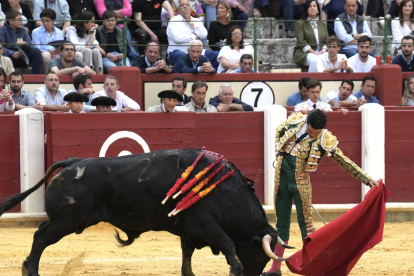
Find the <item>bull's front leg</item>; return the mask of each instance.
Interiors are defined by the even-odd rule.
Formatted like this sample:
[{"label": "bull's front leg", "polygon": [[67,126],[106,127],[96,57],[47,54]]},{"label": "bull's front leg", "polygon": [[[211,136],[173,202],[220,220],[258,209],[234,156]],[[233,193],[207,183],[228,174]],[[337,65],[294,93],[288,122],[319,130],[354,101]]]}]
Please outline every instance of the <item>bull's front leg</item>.
[{"label": "bull's front leg", "polygon": [[191,259],[193,254],[195,250],[195,248],[190,242],[185,239],[181,237],[180,240],[181,240],[182,256],[182,269],[181,267],[182,276],[195,276],[193,272],[192,271]]}]

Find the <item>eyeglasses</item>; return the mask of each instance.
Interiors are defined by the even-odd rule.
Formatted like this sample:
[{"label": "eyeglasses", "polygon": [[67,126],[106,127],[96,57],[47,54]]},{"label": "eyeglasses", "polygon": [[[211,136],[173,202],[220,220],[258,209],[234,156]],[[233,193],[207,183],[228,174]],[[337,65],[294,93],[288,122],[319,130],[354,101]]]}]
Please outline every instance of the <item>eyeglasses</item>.
[{"label": "eyeglasses", "polygon": [[243,34],[240,32],[232,32],[231,34],[235,36],[239,36]]},{"label": "eyeglasses", "polygon": [[63,51],[68,52],[75,52],[75,49],[70,48],[66,48],[64,49],[63,50]]}]

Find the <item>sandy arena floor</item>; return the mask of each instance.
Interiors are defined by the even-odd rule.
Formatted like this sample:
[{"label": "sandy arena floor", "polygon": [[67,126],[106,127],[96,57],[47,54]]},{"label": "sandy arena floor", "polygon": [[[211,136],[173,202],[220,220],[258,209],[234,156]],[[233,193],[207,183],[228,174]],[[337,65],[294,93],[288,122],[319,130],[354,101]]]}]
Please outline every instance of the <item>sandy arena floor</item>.
[{"label": "sandy arena floor", "polygon": [[[41,276],[107,275],[138,276],[161,275],[180,275],[181,253],[179,238],[166,232],[152,232],[144,234],[130,246],[123,248],[118,247],[113,236],[114,228],[108,224],[100,224],[86,230],[82,235],[69,235],[56,244],[51,246],[46,249],[41,259],[39,272]],[[350,275],[376,276],[381,275],[414,276],[414,244],[412,232],[414,227],[414,223],[389,223],[385,225],[384,240],[373,249],[364,254]],[[7,228],[0,230],[0,276],[21,276],[21,264],[30,251],[34,228]],[[193,271],[197,276],[228,275],[228,266],[223,255],[213,256],[209,248],[201,250],[196,250],[193,257]],[[290,244],[300,248],[300,239],[298,227],[296,223],[291,225],[293,233]],[[284,264],[282,270],[284,276],[293,275]],[[286,250],[285,256],[292,254],[296,250]],[[318,227],[323,227],[319,223]]]}]

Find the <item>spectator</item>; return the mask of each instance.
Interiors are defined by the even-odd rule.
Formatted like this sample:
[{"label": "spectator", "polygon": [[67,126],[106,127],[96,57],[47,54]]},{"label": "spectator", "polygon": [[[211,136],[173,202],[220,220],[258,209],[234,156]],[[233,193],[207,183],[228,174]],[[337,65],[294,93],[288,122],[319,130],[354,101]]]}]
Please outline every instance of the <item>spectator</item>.
[{"label": "spectator", "polygon": [[225,45],[225,41],[227,37],[228,32],[230,28],[236,25],[236,23],[231,21],[232,19],[232,11],[228,3],[224,2],[218,2],[217,7],[217,21],[211,22],[210,26],[209,26],[207,38],[209,42],[211,50],[218,51]]},{"label": "spectator", "polygon": [[8,11],[4,9],[3,6],[4,2],[8,2],[6,0],[2,0],[0,4],[0,27],[3,26],[5,18],[6,18],[5,13],[6,12]]},{"label": "spectator", "polygon": [[244,43],[243,34],[241,29],[237,25],[230,28],[228,33],[226,41],[226,46],[223,46],[218,55],[217,59],[220,63],[217,71],[220,73],[238,68],[240,61],[240,57],[244,54],[249,54],[254,55],[254,50],[252,46]]},{"label": "spectator", "polygon": [[6,13],[9,9],[13,9],[21,12],[22,15],[23,25],[28,33],[30,34],[33,30],[35,27],[35,23],[33,20],[32,10],[30,8],[28,4],[24,3],[19,0],[9,0],[7,1],[1,1],[1,6],[2,10]]},{"label": "spectator", "polygon": [[95,1],[93,0],[80,0],[82,1],[76,0],[66,0],[69,6],[69,12],[72,18],[78,17],[80,13],[85,12],[83,11],[88,11],[93,13],[95,17],[95,19],[99,19],[101,18],[98,14],[95,5]]},{"label": "spectator", "polygon": [[104,89],[99,91],[95,93],[95,97],[106,96],[107,96],[113,99],[117,102],[117,104],[115,108],[118,110],[127,111],[135,111],[140,110],[140,108],[139,104],[130,98],[122,92],[117,90],[119,87],[119,83],[116,77],[112,76],[107,76],[104,81]]},{"label": "spectator", "polygon": [[174,77],[172,81],[172,90],[178,93],[183,97],[183,101],[176,104],[179,105],[184,105],[191,102],[191,95],[190,97],[185,94],[186,89],[187,85],[187,81],[182,77],[178,76],[179,77]]},{"label": "spectator", "polygon": [[208,73],[212,74],[216,72],[207,57],[201,55],[202,51],[202,44],[200,40],[192,40],[188,49],[188,54],[183,56],[179,59],[178,64],[174,69],[180,71],[175,71],[178,73],[191,73],[195,74],[200,73]]},{"label": "spectator", "polygon": [[340,86],[338,91],[332,91],[328,92],[326,98],[325,102],[330,104],[332,106],[339,107],[337,106],[346,107],[355,106],[359,106],[360,104],[359,100],[353,95],[352,94],[354,86],[354,85],[353,81],[346,79],[344,80],[343,80]]},{"label": "spectator", "polygon": [[[132,11],[131,5],[129,0],[95,0],[95,5],[99,16],[102,18],[104,11],[108,10],[112,10],[115,12],[116,16],[119,21],[117,21],[117,24],[122,30],[124,27],[123,21],[124,17],[131,17]],[[130,51],[129,57],[131,58],[131,62],[139,56],[134,49],[131,44],[131,34],[126,25],[127,30],[127,42],[129,43]]]},{"label": "spectator", "polygon": [[307,77],[304,77],[299,80],[298,85],[299,91],[292,95],[287,99],[287,105],[290,106],[295,106],[300,103],[305,102],[309,99],[309,94],[306,87],[307,82],[311,79]]},{"label": "spectator", "polygon": [[132,4],[132,10],[137,28],[134,33],[134,35],[140,45],[138,47],[138,51],[143,54],[145,46],[149,41],[155,42],[158,44],[168,44],[168,39],[166,29],[162,27],[162,22],[145,22],[148,20],[161,20],[161,12],[163,7],[166,10],[170,19],[174,17],[174,13],[172,8],[170,4],[167,0],[135,0]]},{"label": "spectator", "polygon": [[352,95],[355,96],[360,102],[360,104],[371,103],[375,103],[380,104],[379,100],[374,96],[373,95],[375,91],[376,84],[377,82],[375,78],[371,76],[367,76],[363,78],[360,91]]},{"label": "spectator", "polygon": [[93,89],[92,80],[92,76],[85,74],[79,74],[74,78],[73,83],[74,89],[69,90],[68,93],[75,92],[82,94],[88,97],[88,102],[87,100],[83,106],[83,111],[88,111],[93,110],[94,112],[95,108],[91,105],[92,99],[93,101],[95,91]]},{"label": "spectator", "polygon": [[[78,18],[76,18],[75,26],[71,26],[67,28],[66,39],[70,41],[76,45],[76,49],[78,57],[76,58],[82,59],[87,66],[95,71],[97,75],[103,74],[103,65],[102,56],[105,52],[99,45],[98,41],[95,37],[95,31],[98,27],[98,25],[93,23],[95,19],[93,13],[86,11],[82,12]],[[82,58],[79,56],[82,55]]]},{"label": "spectator", "polygon": [[[345,13],[340,14],[335,20],[334,27],[335,32],[338,37],[342,41],[347,44],[342,48],[341,53],[346,55],[347,59],[348,58],[358,53],[357,50],[357,41],[361,36],[366,35],[372,38],[372,34],[369,28],[368,23],[363,17],[356,14],[357,8],[357,0],[345,0]],[[369,54],[373,56],[373,51]]]},{"label": "spectator", "polygon": [[410,75],[407,80],[406,83],[402,100],[402,104],[405,105],[407,105],[414,106],[414,75]]},{"label": "spectator", "polygon": [[295,38],[294,27],[294,20],[298,20],[301,18],[303,11],[303,7],[306,1],[307,0],[282,0],[280,6],[281,17],[282,17],[286,20],[284,24],[285,25],[286,37],[289,38]]},{"label": "spectator", "polygon": [[253,13],[253,17],[258,17],[259,19],[262,15],[260,11],[261,9],[264,10],[268,9],[269,1],[270,0],[254,0],[254,6]]},{"label": "spectator", "polygon": [[76,49],[74,43],[67,41],[61,46],[62,56],[51,60],[49,66],[49,70],[59,75],[72,75],[72,78],[74,78],[79,74],[89,74],[96,75],[95,71],[90,68],[81,60],[75,58]]},{"label": "spectator", "polygon": [[[325,0],[323,4],[321,19],[324,20],[328,20],[328,32],[329,36],[331,36],[335,35],[334,26],[334,21],[338,16],[339,15],[345,12],[344,4],[344,0]],[[359,0],[358,1],[358,3],[357,14],[363,17],[365,17],[364,8],[361,1]]]},{"label": "spectator", "polygon": [[66,0],[34,0],[34,8],[33,12],[34,20],[36,20],[36,27],[40,27],[42,24],[40,15],[43,10],[47,8],[53,9],[56,13],[57,19],[54,23],[55,26],[61,30],[64,37],[66,33],[66,30],[71,24],[70,20],[72,19],[69,10],[69,6]]},{"label": "spectator", "polygon": [[366,36],[361,36],[358,40],[358,54],[355,55],[348,59],[348,66],[352,68],[355,72],[371,72],[372,66],[373,68],[376,64],[376,59],[368,54],[372,51],[372,41],[370,37]]},{"label": "spectator", "polygon": [[140,68],[141,72],[144,73],[150,74],[155,73],[172,73],[173,70],[171,68],[167,66],[166,62],[163,60],[159,60],[160,48],[160,46],[155,42],[149,42],[144,51],[145,55],[146,56],[137,58],[132,65],[137,67]]},{"label": "spectator", "polygon": [[0,111],[13,111],[15,108],[15,104],[14,104],[12,96],[9,90],[10,89],[4,89],[4,84],[6,79],[6,74],[2,67],[1,69],[0,67],[0,87],[3,87],[3,88],[2,92],[0,92]]},{"label": "spectator", "polygon": [[296,21],[295,22],[296,45],[293,56],[293,60],[296,64],[308,66],[317,59],[318,59],[319,55],[326,53],[326,40],[328,39],[328,35],[326,21],[320,20],[320,9],[316,0],[308,0],[304,5],[304,9],[302,15],[302,20]]},{"label": "spectator", "polygon": [[[107,10],[102,14],[103,24],[97,28],[96,35],[96,40],[100,42],[100,48],[103,50],[99,53],[103,55],[102,59],[104,72],[108,72],[109,68],[111,67],[124,65],[123,62],[123,54],[124,48],[123,33],[122,29],[118,26],[116,26],[116,15],[114,11],[110,10]],[[127,47],[127,55],[125,65],[130,66],[129,53],[130,55],[130,49],[131,48]]]},{"label": "spectator", "polygon": [[393,40],[392,43],[392,48],[391,52],[394,58],[397,54],[401,54],[400,46],[401,40],[404,36],[411,36],[414,29],[414,10],[413,8],[414,4],[413,0],[402,0],[399,9],[399,16],[393,20],[391,22]]},{"label": "spectator", "polygon": [[188,109],[182,106],[177,106],[177,102],[178,103],[183,101],[183,97],[178,93],[172,90],[164,90],[158,94],[158,96],[161,100],[161,104],[159,105],[153,106],[148,108],[147,112],[154,112],[152,113],[159,112],[157,113],[162,112],[169,113],[183,111],[188,111]]},{"label": "spectator", "polygon": [[244,103],[237,98],[233,96],[233,91],[234,91],[233,87],[229,84],[224,84],[219,87],[219,94],[213,98],[210,98],[209,103],[211,105],[217,108],[217,112],[243,111],[253,111],[253,107],[245,103]]},{"label": "spectator", "polygon": [[[167,29],[167,33],[169,45],[167,50],[168,54],[168,60],[169,64],[176,65],[178,64],[178,60],[187,53],[188,46],[192,40],[196,39],[205,40],[207,36],[207,31],[203,24],[202,19],[191,17],[191,10],[189,0],[179,0],[178,15],[172,18],[169,23]],[[217,51],[205,51],[205,55],[210,61],[215,69],[218,67],[217,59]],[[180,71],[175,69],[175,73]]]},{"label": "spectator", "polygon": [[243,54],[240,58],[239,67],[230,72],[231,73],[254,73],[254,71],[253,58],[251,54]]},{"label": "spectator", "polygon": [[[399,7],[402,1],[403,0],[392,0],[389,8],[386,15],[387,19],[389,20],[398,16],[399,16]],[[380,28],[384,29],[385,23],[384,17],[379,17],[380,20],[377,23],[377,24]]]},{"label": "spectator", "polygon": [[69,105],[69,111],[66,113],[85,113],[85,111],[83,111],[84,102],[88,102],[89,101],[89,97],[83,94],[75,92],[70,92],[64,96],[64,100],[67,101],[68,107]]},{"label": "spectator", "polygon": [[18,11],[11,9],[6,13],[6,21],[2,27],[0,27],[0,41],[2,41],[4,50],[3,55],[8,56],[11,60],[15,68],[26,68],[30,63],[32,64],[33,74],[42,74],[42,57],[39,49],[32,47],[30,37],[25,28],[22,28],[21,13]]},{"label": "spectator", "polygon": [[304,114],[308,114],[310,110],[316,109],[320,109],[325,112],[329,111],[333,111],[332,110],[329,104],[321,102],[319,99],[320,99],[320,95],[322,87],[322,84],[316,79],[312,79],[307,82],[306,87],[308,91],[309,97],[309,99],[305,102],[300,103],[296,105],[295,104],[294,111],[296,112],[300,111]]},{"label": "spectator", "polygon": [[252,1],[253,0],[247,0],[243,1],[237,0],[224,0],[222,1],[226,2],[230,5],[232,13],[232,16],[234,20],[242,20],[237,22],[237,24],[242,31],[244,31],[248,18],[248,13],[250,9]]},{"label": "spectator", "polygon": [[[329,36],[331,36],[335,35],[334,26],[334,20],[341,14],[345,12],[344,5],[344,0],[325,0],[323,4],[322,12],[321,15],[321,19],[324,20],[328,20],[327,26],[328,28],[328,32]],[[359,0],[357,2],[358,8],[357,6],[357,11],[356,13],[360,16],[365,16],[362,2]]]},{"label": "spectator", "polygon": [[56,19],[56,12],[51,9],[45,9],[40,13],[40,17],[43,25],[33,30],[32,35],[33,40],[32,41],[33,45],[41,51],[42,58],[43,62],[42,69],[43,74],[47,74],[49,64],[51,59],[57,55],[61,53],[61,47],[54,45],[50,45],[49,42],[58,41],[63,41],[64,37],[61,30],[54,26]]},{"label": "spectator", "polygon": [[216,14],[216,9],[218,4],[218,0],[199,0],[200,3],[202,3],[202,7],[204,14],[206,22],[207,30],[210,28],[212,21],[216,20],[217,19]]},{"label": "spectator", "polygon": [[34,99],[40,104],[44,111],[59,111],[68,112],[70,108],[64,100],[64,96],[66,95],[66,90],[62,89],[59,89],[60,82],[59,77],[55,72],[50,72],[45,75],[44,82],[45,86],[36,89]]},{"label": "spectator", "polygon": [[95,98],[91,101],[92,106],[96,107],[96,112],[104,112],[102,113],[110,112],[112,111],[112,107],[115,107],[117,104],[115,100],[109,97],[103,96]]},{"label": "spectator", "polygon": [[4,51],[4,46],[1,40],[0,43],[0,68],[3,68],[4,72],[5,70],[6,75],[8,75],[15,71],[13,64],[10,58],[3,55]]},{"label": "spectator", "polygon": [[37,102],[35,100],[31,92],[27,90],[22,90],[22,88],[24,84],[24,78],[22,73],[18,72],[12,72],[10,76],[10,88],[13,94],[12,95],[13,101],[15,104],[15,110],[19,110],[25,108],[34,108],[38,110],[42,111],[42,109],[41,105]]},{"label": "spectator", "polygon": [[185,107],[190,111],[192,111],[196,113],[208,113],[206,112],[212,113],[217,112],[217,109],[213,106],[205,102],[206,93],[207,93],[208,86],[205,82],[201,81],[195,81],[192,86],[192,97],[190,102],[183,106]]},{"label": "spectator", "polygon": [[402,38],[401,42],[401,46],[402,54],[398,55],[392,60],[392,64],[398,64],[401,68],[403,72],[413,71],[414,69],[413,51],[414,49],[414,38],[411,36],[406,36]]},{"label": "spectator", "polygon": [[347,62],[347,57],[343,54],[337,54],[340,50],[340,41],[337,37],[333,36],[327,39],[327,44],[328,52],[324,54],[319,55],[319,58],[312,62],[309,68],[309,72],[323,72],[340,73],[344,73],[348,72],[349,73],[353,72],[353,68],[350,67]]}]

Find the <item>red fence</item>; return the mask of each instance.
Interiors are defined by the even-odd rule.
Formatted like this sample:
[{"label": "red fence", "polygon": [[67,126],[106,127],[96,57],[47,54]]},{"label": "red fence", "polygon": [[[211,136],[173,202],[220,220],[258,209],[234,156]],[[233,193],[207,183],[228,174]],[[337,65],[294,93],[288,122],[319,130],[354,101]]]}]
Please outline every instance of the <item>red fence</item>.
[{"label": "red fence", "polygon": [[[1,150],[0,159],[0,203],[10,196],[20,192],[20,157],[19,134],[19,117],[10,112],[4,112],[0,117],[0,152]],[[20,205],[12,210],[13,211],[20,211]]]},{"label": "red fence", "polygon": [[386,110],[385,115],[385,181],[392,194],[387,200],[391,202],[413,202],[414,188],[414,145],[413,141],[414,133],[413,121],[414,109],[410,110]]}]

